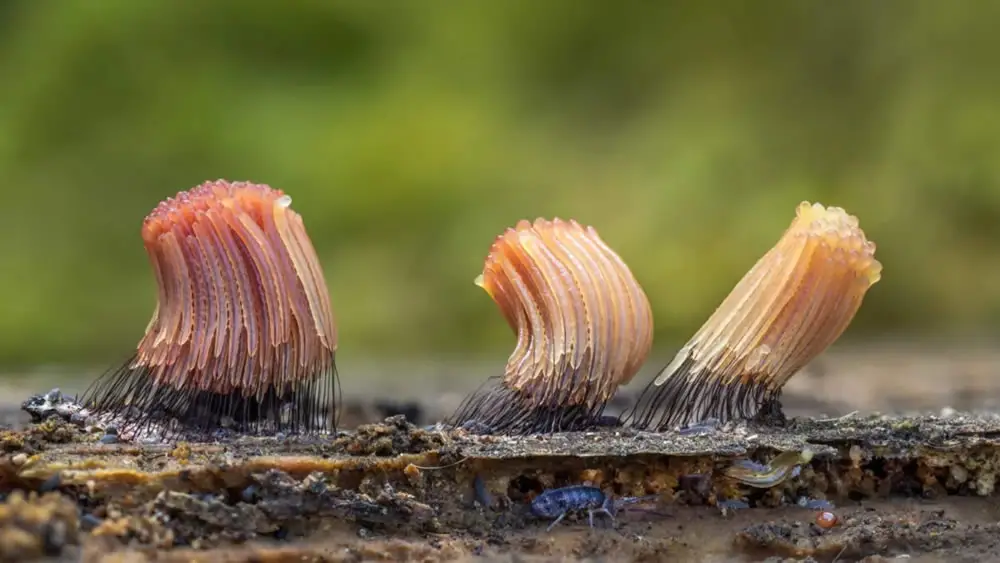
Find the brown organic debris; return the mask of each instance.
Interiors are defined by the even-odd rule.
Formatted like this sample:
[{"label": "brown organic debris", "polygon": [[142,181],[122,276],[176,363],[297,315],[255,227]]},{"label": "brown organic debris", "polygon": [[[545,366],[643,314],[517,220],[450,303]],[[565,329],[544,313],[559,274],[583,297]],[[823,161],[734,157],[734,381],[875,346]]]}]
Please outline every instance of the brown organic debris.
[{"label": "brown organic debris", "polygon": [[856,314],[868,289],[881,279],[882,265],[874,258],[875,244],[866,238],[856,219],[841,208],[803,202],[796,210],[796,217],[776,245],[755,264],[697,333],[645,389],[632,410],[623,415],[622,422],[636,428],[662,430],[712,419],[722,422],[755,417],[769,405],[781,409],[777,402],[785,382],[839,338]]},{"label": "brown organic debris", "polygon": [[[62,505],[31,530],[49,530],[53,520],[77,514],[82,561],[207,561],[280,560],[401,560],[408,548],[430,562],[472,557],[553,560],[604,559],[694,561],[755,559],[803,551],[828,562],[844,549],[842,561],[873,553],[939,553],[944,556],[995,553],[997,472],[1000,467],[1000,416],[959,414],[948,418],[860,416],[818,420],[796,419],[783,428],[733,424],[730,428],[694,435],[612,429],[533,436],[476,436],[462,431],[440,432],[437,446],[399,418],[372,425],[358,441],[312,436],[267,437],[245,436],[216,443],[190,443],[177,446],[166,445],[94,444],[86,433],[75,434],[70,443],[52,443],[34,456],[16,452],[0,456],[1,490],[58,490],[43,497],[15,492],[28,503]],[[548,523],[531,517],[528,503],[544,490],[586,482],[618,497],[657,494],[657,504],[621,513],[613,529],[590,529],[584,515],[551,534],[544,533]],[[727,470],[742,459],[777,468],[802,461],[801,474],[764,489],[735,481]],[[831,500],[839,523],[828,530],[816,523],[817,511],[797,506],[802,497]],[[394,452],[371,451],[359,456],[346,451],[390,436]],[[714,505],[721,499],[743,499],[751,508],[722,514]],[[76,560],[77,549],[67,540],[63,560]],[[816,454],[809,460],[801,458],[806,449]]]},{"label": "brown organic debris", "polygon": [[16,563],[38,560],[47,557],[59,556],[70,546],[77,545],[79,540],[77,508],[76,504],[57,493],[47,493],[40,496],[35,493],[26,494],[21,491],[14,491],[5,502],[0,503],[0,561]]},{"label": "brown organic debris", "polygon": [[476,281],[493,299],[517,336],[517,344],[508,361],[503,380],[491,379],[486,386],[470,396],[448,422],[452,425],[485,428],[494,433],[513,434],[564,431],[593,426],[619,385],[628,383],[643,364],[652,344],[653,322],[651,307],[644,292],[623,260],[601,239],[594,228],[559,219],[522,221],[495,239],[482,272]]}]

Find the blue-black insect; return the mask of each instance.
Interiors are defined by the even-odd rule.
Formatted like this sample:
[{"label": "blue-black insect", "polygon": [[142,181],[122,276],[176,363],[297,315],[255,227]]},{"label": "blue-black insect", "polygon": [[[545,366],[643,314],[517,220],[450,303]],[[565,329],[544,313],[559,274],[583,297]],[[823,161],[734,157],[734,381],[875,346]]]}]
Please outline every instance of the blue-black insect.
[{"label": "blue-black insect", "polygon": [[548,489],[533,499],[531,503],[531,510],[534,515],[543,518],[556,518],[547,528],[548,532],[565,517],[569,512],[587,510],[590,528],[592,528],[595,514],[605,514],[614,522],[615,514],[625,505],[657,499],[658,495],[654,495],[642,497],[626,497],[616,500],[604,494],[602,490],[596,487],[583,485],[576,485],[553,489]]}]

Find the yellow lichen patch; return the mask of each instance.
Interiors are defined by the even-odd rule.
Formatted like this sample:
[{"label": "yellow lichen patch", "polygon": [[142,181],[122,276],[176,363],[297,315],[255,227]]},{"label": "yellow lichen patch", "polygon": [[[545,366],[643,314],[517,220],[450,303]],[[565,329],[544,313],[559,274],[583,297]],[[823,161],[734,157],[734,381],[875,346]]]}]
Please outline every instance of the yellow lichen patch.
[{"label": "yellow lichen patch", "polygon": [[170,456],[177,460],[182,464],[187,464],[192,452],[190,447],[186,442],[181,442],[171,451]]},{"label": "yellow lichen patch", "polygon": [[161,474],[151,473],[146,473],[130,469],[99,469],[94,471],[80,470],[63,472],[63,481],[69,484],[81,484],[90,481],[97,483],[104,482],[108,483],[112,482],[121,485],[134,486],[147,485],[153,482],[158,482],[171,473],[176,477],[176,472],[169,472]]},{"label": "yellow lichen patch", "polygon": [[65,471],[88,471],[104,469],[108,467],[108,463],[104,460],[88,459],[63,463],[47,463],[41,458],[36,458],[23,464],[18,472],[18,476],[25,479],[45,479],[57,473]]},{"label": "yellow lichen patch", "polygon": [[16,451],[22,449],[24,446],[24,435],[21,433],[10,431],[0,431],[0,449],[6,452]]},{"label": "yellow lichen patch", "polygon": [[46,441],[56,443],[66,443],[71,442],[78,433],[77,427],[69,424],[62,420],[52,417],[40,423],[34,428],[36,434],[40,434],[44,437]]},{"label": "yellow lichen patch", "polygon": [[433,452],[419,454],[403,454],[390,458],[373,458],[369,457],[343,458],[324,458],[300,456],[294,457],[262,457],[250,459],[242,467],[251,472],[257,472],[270,469],[275,469],[286,472],[290,475],[303,477],[313,472],[332,473],[347,470],[358,470],[401,471],[411,464],[428,467],[435,465],[437,455]]}]

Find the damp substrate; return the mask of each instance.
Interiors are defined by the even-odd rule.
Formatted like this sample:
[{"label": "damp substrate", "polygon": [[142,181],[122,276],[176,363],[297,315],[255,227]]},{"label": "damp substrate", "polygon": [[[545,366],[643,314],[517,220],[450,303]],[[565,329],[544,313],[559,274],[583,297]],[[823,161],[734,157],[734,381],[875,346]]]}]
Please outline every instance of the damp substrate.
[{"label": "damp substrate", "polygon": [[[53,412],[49,418],[21,429],[0,431],[0,561],[204,561],[519,560],[778,561],[783,560],[850,561],[873,556],[910,555],[909,561],[995,557],[1000,531],[997,474],[1000,463],[1000,415],[958,413],[948,417],[851,416],[825,420],[794,419],[781,429],[734,424],[691,435],[610,430],[525,437],[480,436],[415,427],[399,416],[330,437],[231,437],[213,442],[194,440],[155,444],[123,443],[105,429],[89,427]],[[616,496],[659,494],[659,499],[645,510],[623,511],[614,521],[589,528],[585,514],[572,514],[551,531],[527,509],[531,498],[546,489],[586,482]],[[737,458],[767,461],[781,451],[799,451],[808,447],[816,454],[799,476],[769,490],[748,489],[724,477],[721,470]],[[798,507],[799,499],[827,499],[839,523],[828,530],[816,524],[817,511]],[[724,513],[715,505],[737,499],[751,507]]]}]

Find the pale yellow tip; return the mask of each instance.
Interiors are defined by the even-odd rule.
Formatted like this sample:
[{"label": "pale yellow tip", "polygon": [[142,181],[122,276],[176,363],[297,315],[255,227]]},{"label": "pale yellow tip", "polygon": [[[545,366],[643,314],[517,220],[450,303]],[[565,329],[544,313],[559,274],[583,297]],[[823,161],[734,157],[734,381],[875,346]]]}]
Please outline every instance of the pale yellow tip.
[{"label": "pale yellow tip", "polygon": [[484,278],[483,274],[479,274],[473,281],[475,285],[485,289],[485,285]]},{"label": "pale yellow tip", "polygon": [[882,265],[875,257],[875,244],[867,239],[856,217],[847,213],[843,208],[804,202],[796,208],[796,217],[778,242],[744,277],[691,341],[655,381],[659,385],[665,384],[688,363],[694,362],[689,371],[711,373],[725,384],[754,381],[767,384],[771,389],[779,389],[791,376],[837,340],[856,314],[868,289],[881,278]]},{"label": "pale yellow tip", "polygon": [[796,209],[796,217],[791,226],[790,231],[802,233],[821,241],[826,246],[842,254],[843,258],[868,282],[869,287],[881,280],[882,265],[875,257],[876,244],[868,239],[860,227],[858,218],[850,214],[840,207],[832,206],[827,207],[819,203],[802,202]]}]

